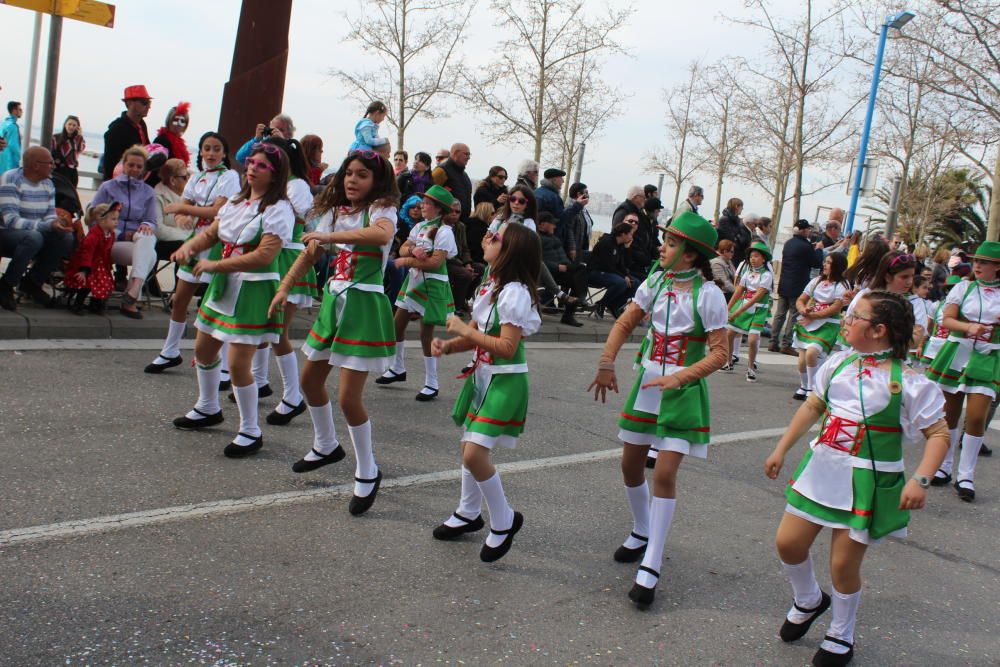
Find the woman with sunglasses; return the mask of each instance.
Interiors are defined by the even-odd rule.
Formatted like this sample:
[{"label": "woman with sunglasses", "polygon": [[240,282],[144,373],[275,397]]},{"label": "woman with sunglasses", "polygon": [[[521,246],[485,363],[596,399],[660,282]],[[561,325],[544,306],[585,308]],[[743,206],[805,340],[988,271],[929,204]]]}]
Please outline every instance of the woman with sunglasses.
[{"label": "woman with sunglasses", "polygon": [[396,301],[397,309],[395,315],[396,344],[394,362],[375,383],[385,385],[406,380],[405,354],[405,332],[411,317],[420,319],[420,337],[425,367],[425,384],[415,398],[422,402],[432,401],[439,395],[439,383],[437,369],[437,357],[432,355],[431,345],[435,326],[445,325],[448,317],[454,312],[454,300],[448,278],[446,260],[458,254],[458,248],[452,228],[443,223],[443,217],[450,213],[454,198],[448,190],[435,184],[424,193],[421,206],[424,220],[413,227],[407,240],[400,248],[394,265],[410,269]]},{"label": "woman with sunglasses", "polygon": [[490,459],[495,447],[515,448],[523,430],[527,411],[529,387],[524,338],[537,332],[542,323],[538,311],[535,268],[541,260],[541,248],[538,236],[521,225],[506,225],[498,232],[489,233],[484,242],[484,255],[492,268],[490,276],[477,290],[470,325],[453,315],[448,318],[447,331],[456,336],[448,340],[434,339],[432,345],[433,356],[475,350],[475,365],[464,375],[465,383],[452,412],[454,422],[464,429],[460,444],[462,462],[460,503],[454,513],[432,532],[438,540],[452,540],[464,534],[477,531],[485,525],[481,515],[484,498],[490,515],[490,531],[480,552],[481,561],[494,562],[509,552],[514,537],[523,525],[523,516],[510,507],[499,474]]},{"label": "woman with sunglasses", "polygon": [[483,180],[475,191],[473,199],[473,205],[477,206],[482,203],[490,203],[496,211],[501,208],[506,202],[508,197],[508,190],[506,184],[508,177],[507,170],[501,166],[492,166],[489,171],[487,178]]},{"label": "woman with sunglasses", "polygon": [[334,418],[326,381],[332,369],[339,366],[338,401],[346,419],[356,458],[354,494],[348,506],[351,514],[365,513],[374,503],[383,474],[374,457],[371,422],[362,397],[369,373],[384,373],[395,351],[391,308],[383,289],[383,272],[395,230],[398,193],[388,161],[370,150],[349,153],[329,184],[315,199],[307,219],[318,221],[316,230],[301,237],[306,247],[284,278],[269,307],[272,313],[283,311],[294,284],[303,278],[323,253],[323,246],[337,243],[338,251],[331,268],[331,276],[324,287],[322,305],[302,349],[307,359],[302,368],[301,381],[314,431],[313,447],[292,469],[296,473],[308,472],[343,459],[346,454],[337,439]]},{"label": "woman with sunglasses", "polygon": [[960,435],[959,421],[964,403],[965,411],[964,433],[954,487],[962,501],[971,502],[975,499],[974,472],[984,437],[991,404],[1000,392],[1000,241],[985,241],[972,256],[973,279],[955,285],[945,300],[941,324],[949,333],[947,341],[941,348],[927,372],[927,377],[936,382],[945,394],[945,411],[951,438],[950,447],[943,463],[935,475],[935,485],[944,485],[951,481],[953,451]]},{"label": "woman with sunglasses", "polygon": [[214,246],[220,248],[211,256],[219,259],[200,259],[193,268],[194,278],[207,271],[213,276],[199,308],[196,323],[195,358],[200,396],[192,410],[173,422],[176,428],[187,430],[201,429],[222,423],[223,416],[219,400],[220,366],[219,353],[224,343],[229,343],[229,357],[232,386],[240,416],[239,428],[236,436],[223,452],[228,458],[243,458],[256,452],[264,445],[258,418],[258,389],[252,373],[253,357],[260,343],[278,343],[284,327],[281,313],[268,312],[280,279],[278,257],[282,248],[292,237],[295,220],[293,209],[287,198],[288,161],[284,152],[275,145],[259,143],[253,146],[246,162],[246,183],[238,194],[221,208],[215,221],[177,251],[171,259],[184,264],[201,252]]}]

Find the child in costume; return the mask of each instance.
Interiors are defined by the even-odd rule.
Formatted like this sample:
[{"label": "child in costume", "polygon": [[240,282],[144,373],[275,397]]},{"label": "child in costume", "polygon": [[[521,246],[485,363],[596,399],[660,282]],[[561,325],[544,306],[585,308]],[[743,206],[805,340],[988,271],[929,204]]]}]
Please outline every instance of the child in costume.
[{"label": "child in costume", "polygon": [[[740,360],[739,353],[743,343],[743,334],[738,332],[731,332],[732,342],[732,352],[729,363],[722,370],[731,371]],[[733,281],[734,285],[738,285],[743,276],[750,271],[751,265],[748,257],[741,261],[739,265],[735,269]],[[765,264],[768,271],[774,273],[772,262],[768,260]],[[756,363],[749,367],[756,373],[758,368]],[[763,241],[759,241],[762,243],[767,244]]]},{"label": "child in costume", "polygon": [[343,459],[346,453],[338,443],[326,381],[333,367],[339,367],[338,397],[356,454],[355,483],[349,510],[354,516],[366,512],[374,503],[382,478],[382,470],[376,463],[373,452],[371,422],[362,397],[369,373],[384,373],[395,353],[391,306],[383,291],[383,271],[395,230],[398,192],[389,162],[374,152],[360,151],[349,153],[331,181],[316,199],[308,218],[319,218],[318,229],[301,237],[306,247],[285,276],[271,305],[271,313],[281,313],[296,282],[300,282],[323,252],[321,245],[336,244],[339,249],[333,262],[329,279],[324,287],[321,309],[302,348],[306,358],[300,381],[314,429],[313,448],[291,468],[296,473],[308,472]]},{"label": "child in costume", "polygon": [[449,540],[484,527],[480,508],[485,497],[490,516],[490,531],[480,553],[481,561],[491,562],[505,556],[523,523],[523,516],[511,508],[504,493],[499,474],[491,462],[490,455],[494,447],[515,447],[523,430],[527,411],[529,387],[524,338],[537,332],[541,324],[537,301],[537,267],[541,259],[540,239],[524,225],[507,224],[497,233],[488,233],[483,256],[492,268],[490,277],[477,291],[472,312],[472,323],[468,325],[455,315],[448,317],[448,331],[458,337],[446,341],[435,338],[432,342],[433,355],[475,350],[477,364],[461,377],[467,378],[452,412],[453,421],[464,429],[460,445],[463,465],[460,503],[455,512],[432,532],[436,539]]},{"label": "child in costume", "polygon": [[278,256],[283,245],[292,238],[295,216],[287,199],[288,159],[278,146],[260,143],[253,146],[247,161],[247,182],[238,195],[222,206],[214,222],[175,252],[171,259],[183,265],[201,252],[219,245],[210,256],[220,259],[199,259],[191,272],[195,279],[205,272],[214,274],[199,308],[195,325],[199,332],[194,344],[199,390],[198,401],[189,413],[174,420],[175,427],[182,429],[200,429],[222,423],[223,416],[219,402],[220,366],[219,351],[228,341],[232,384],[240,415],[238,434],[223,452],[229,458],[243,458],[262,448],[263,440],[258,421],[258,391],[251,369],[253,355],[260,344],[277,342],[284,328],[280,313],[270,315],[268,308],[278,288]]},{"label": "child in costume", "polygon": [[832,351],[840,331],[840,315],[845,303],[844,295],[850,286],[843,280],[843,273],[846,268],[846,257],[841,253],[832,253],[823,260],[822,275],[809,282],[795,303],[799,315],[793,338],[793,347],[799,350],[798,368],[800,376],[800,387],[792,397],[797,400],[804,400],[811,389],[817,368],[821,360]]},{"label": "child in costume", "polygon": [[[883,290],[905,297],[911,291],[917,263],[915,256],[899,251],[892,251],[886,253],[879,262],[875,270],[867,284],[856,291],[844,315],[852,314],[857,303],[869,293],[874,290]],[[915,323],[913,330],[914,336],[923,335],[924,329],[919,323]],[[843,349],[850,349],[845,337],[842,345]],[[912,305],[910,309],[912,315]]]},{"label": "child in costume", "polygon": [[732,348],[739,335],[748,335],[748,363],[746,377],[747,382],[757,382],[755,359],[758,351],[760,334],[769,317],[771,300],[770,294],[774,286],[774,273],[768,269],[767,263],[771,260],[771,251],[764,243],[757,241],[750,245],[749,254],[750,269],[739,279],[738,284],[729,304],[729,333],[730,355],[726,370],[732,371],[732,358],[738,350]]},{"label": "child in costume", "polygon": [[[913,328],[912,310],[902,295],[875,290],[860,298],[851,314],[845,317],[845,336],[852,349],[834,354],[819,368],[811,395],[795,414],[788,429],[764,464],[766,476],[777,479],[789,449],[824,415],[819,437],[814,439],[786,489],[787,505],[776,535],[776,548],[795,596],[779,634],[788,643],[804,636],[815,619],[832,605],[833,616],[826,635],[811,663],[819,667],[846,666],[854,654],[854,627],[861,594],[860,569],[867,547],[887,536],[905,537],[910,510],[923,508],[930,479],[947,451],[947,427],[944,420],[944,400],[934,384],[905,365]],[[811,545],[824,526],[832,529],[831,552],[832,595],[822,591],[816,579],[810,555]],[[907,481],[903,461],[903,443],[920,439],[926,438],[925,450],[913,476]]]},{"label": "child in costume", "polygon": [[909,356],[911,366],[918,367],[921,363],[921,351],[926,340],[932,319],[932,312],[927,301],[930,285],[929,279],[919,274],[915,274],[910,294],[906,296],[913,310],[915,321],[915,327],[919,327],[919,333],[916,329]]},{"label": "child in costume", "polygon": [[354,131],[355,139],[348,152],[359,151],[373,151],[381,155],[384,159],[388,160],[391,149],[388,139],[378,135],[379,125],[385,118],[388,111],[386,105],[379,101],[374,101],[368,106],[364,117],[357,122]]},{"label": "child in costume", "polygon": [[[946,297],[954,286],[961,283],[962,277],[955,275],[948,275],[942,288],[942,299],[935,305],[930,322],[930,327],[921,352],[921,364],[925,369],[930,366],[943,345],[947,341],[950,331],[942,325],[943,312],[946,304]],[[938,481],[937,475],[934,481]]]},{"label": "child in costume", "polygon": [[[211,225],[224,204],[241,192],[240,175],[230,167],[228,142],[217,132],[208,132],[200,137],[196,162],[199,173],[188,180],[182,195],[182,202],[164,205],[164,213],[193,217],[189,242]],[[192,271],[199,260],[219,260],[219,246],[212,246],[178,269],[175,291],[173,295],[167,335],[161,350],[155,359],[143,369],[146,373],[157,374],[181,364],[180,343],[185,333],[187,313],[191,301],[199,285],[208,285],[213,275],[204,271],[196,276]],[[228,350],[222,349],[221,390],[229,389]]]},{"label": "child in costume", "polygon": [[[620,415],[618,437],[623,443],[622,470],[633,521],[632,531],[613,556],[618,563],[642,560],[629,596],[638,606],[647,606],[653,601],[661,567],[664,546],[676,506],[676,476],[684,455],[706,458],[710,435],[709,395],[705,378],[729,360],[726,299],[713,281],[709,261],[715,254],[717,233],[708,221],[689,210],[674,218],[660,249],[660,264],[664,270],[651,273],[638,289],[632,302],[611,329],[599,362],[597,375],[589,388],[604,402],[608,388],[619,391],[613,361],[635,327],[647,316],[650,321],[647,343],[643,345],[640,371]],[[645,478],[645,463],[650,445],[659,450],[654,468],[652,502]]]},{"label": "child in costume", "polygon": [[422,208],[423,220],[414,226],[407,240],[399,249],[399,257],[395,261],[395,267],[407,267],[409,271],[396,302],[395,324],[396,336],[395,359],[383,375],[375,380],[377,384],[386,385],[406,380],[405,353],[405,331],[410,320],[420,318],[420,337],[425,367],[425,384],[415,398],[423,402],[434,400],[440,391],[437,370],[437,358],[430,352],[435,326],[446,324],[447,317],[454,312],[454,300],[448,278],[446,260],[457,255],[458,249],[452,228],[443,224],[442,217],[450,212],[454,198],[450,191],[435,184],[423,194]]},{"label": "child in costume", "polygon": [[1000,241],[985,241],[971,257],[973,265],[973,279],[955,285],[945,300],[941,326],[949,331],[948,338],[927,370],[927,377],[936,382],[945,394],[945,410],[951,439],[947,456],[935,476],[938,485],[947,484],[951,479],[953,451],[960,435],[959,420],[965,403],[965,422],[955,488],[962,501],[971,502],[975,499],[974,471],[983,441],[991,405],[1000,391]]},{"label": "child in costume", "polygon": [[105,301],[114,288],[114,280],[111,271],[111,251],[114,244],[121,205],[117,203],[93,205],[87,212],[88,233],[72,255],[64,270],[64,284],[73,291],[74,295],[69,308],[74,314],[82,315],[84,302],[89,293],[91,297],[90,306],[91,312],[102,314],[105,309]]}]

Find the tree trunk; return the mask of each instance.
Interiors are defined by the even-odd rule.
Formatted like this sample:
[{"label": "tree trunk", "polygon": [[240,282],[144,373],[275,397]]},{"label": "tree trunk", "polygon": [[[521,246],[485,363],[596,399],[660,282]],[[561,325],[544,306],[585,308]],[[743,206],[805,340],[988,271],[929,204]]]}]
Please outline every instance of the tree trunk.
[{"label": "tree trunk", "polygon": [[797,85],[798,89],[798,104],[794,143],[796,166],[795,187],[793,197],[793,220],[799,220],[801,209],[802,186],[804,165],[803,144],[803,132],[807,87],[807,75],[812,26],[811,17],[812,1],[808,0],[806,6],[805,36],[803,50],[801,74]]},{"label": "tree trunk", "polygon": [[1000,241],[1000,146],[998,146],[998,153],[996,162],[993,171],[992,190],[990,200],[986,238],[987,240]]}]

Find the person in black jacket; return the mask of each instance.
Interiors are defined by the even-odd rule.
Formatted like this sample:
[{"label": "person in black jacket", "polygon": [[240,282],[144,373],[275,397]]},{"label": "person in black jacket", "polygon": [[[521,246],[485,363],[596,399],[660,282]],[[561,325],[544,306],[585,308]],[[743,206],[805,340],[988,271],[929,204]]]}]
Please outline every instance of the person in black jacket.
[{"label": "person in black jacket", "polygon": [[116,166],[127,149],[137,144],[145,146],[150,143],[148,131],[144,119],[151,107],[151,98],[144,84],[126,87],[122,100],[126,106],[126,111],[122,112],[121,116],[110,123],[104,137],[104,154],[102,158],[102,175],[104,180],[111,180]]},{"label": "person in black jacket", "polygon": [[601,317],[607,308],[617,318],[621,313],[627,301],[635,292],[639,285],[629,274],[627,263],[627,250],[633,239],[633,226],[623,222],[614,226],[611,233],[603,235],[595,245],[591,253],[589,262],[588,284],[592,287],[606,287],[605,295],[597,305],[596,312]]},{"label": "person in black jacket", "polygon": [[494,166],[490,168],[487,178],[480,183],[475,192],[473,200],[474,207],[478,207],[479,204],[486,202],[490,203],[496,211],[501,208],[507,199],[508,191],[506,184],[508,177],[507,170],[501,166]]},{"label": "person in black jacket", "polygon": [[588,268],[585,264],[574,262],[567,256],[562,240],[555,235],[556,227],[553,215],[547,211],[538,213],[537,228],[542,246],[544,264],[560,287],[576,297],[576,301],[567,304],[560,323],[576,327],[583,326],[573,317],[579,301],[586,297]]},{"label": "person in black jacket", "polygon": [[717,227],[719,240],[727,239],[733,242],[735,246],[733,261],[737,266],[746,259],[747,252],[752,241],[752,235],[750,231],[743,223],[740,218],[743,208],[743,201],[737,198],[730,198],[718,221]]},{"label": "person in black jacket", "polygon": [[471,154],[469,147],[463,143],[456,143],[451,146],[450,157],[431,172],[432,182],[445,188],[460,202],[462,207],[461,219],[464,223],[470,217],[472,208],[472,184],[466,170]]},{"label": "person in black jacket", "polygon": [[793,330],[797,318],[795,303],[804,290],[810,279],[811,270],[822,267],[823,257],[822,249],[816,249],[809,240],[811,225],[808,220],[800,219],[795,223],[792,237],[785,243],[782,253],[782,261],[778,289],[778,304],[771,327],[772,334],[769,350],[797,357],[797,352],[791,348]]}]

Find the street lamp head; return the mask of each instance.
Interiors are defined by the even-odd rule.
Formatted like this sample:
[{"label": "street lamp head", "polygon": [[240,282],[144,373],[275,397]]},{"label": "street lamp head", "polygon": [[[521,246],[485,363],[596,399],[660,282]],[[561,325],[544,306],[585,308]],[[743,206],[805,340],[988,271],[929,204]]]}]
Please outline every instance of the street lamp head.
[{"label": "street lamp head", "polygon": [[889,28],[900,29],[915,17],[915,13],[907,10],[898,13],[887,18],[887,24]]}]

